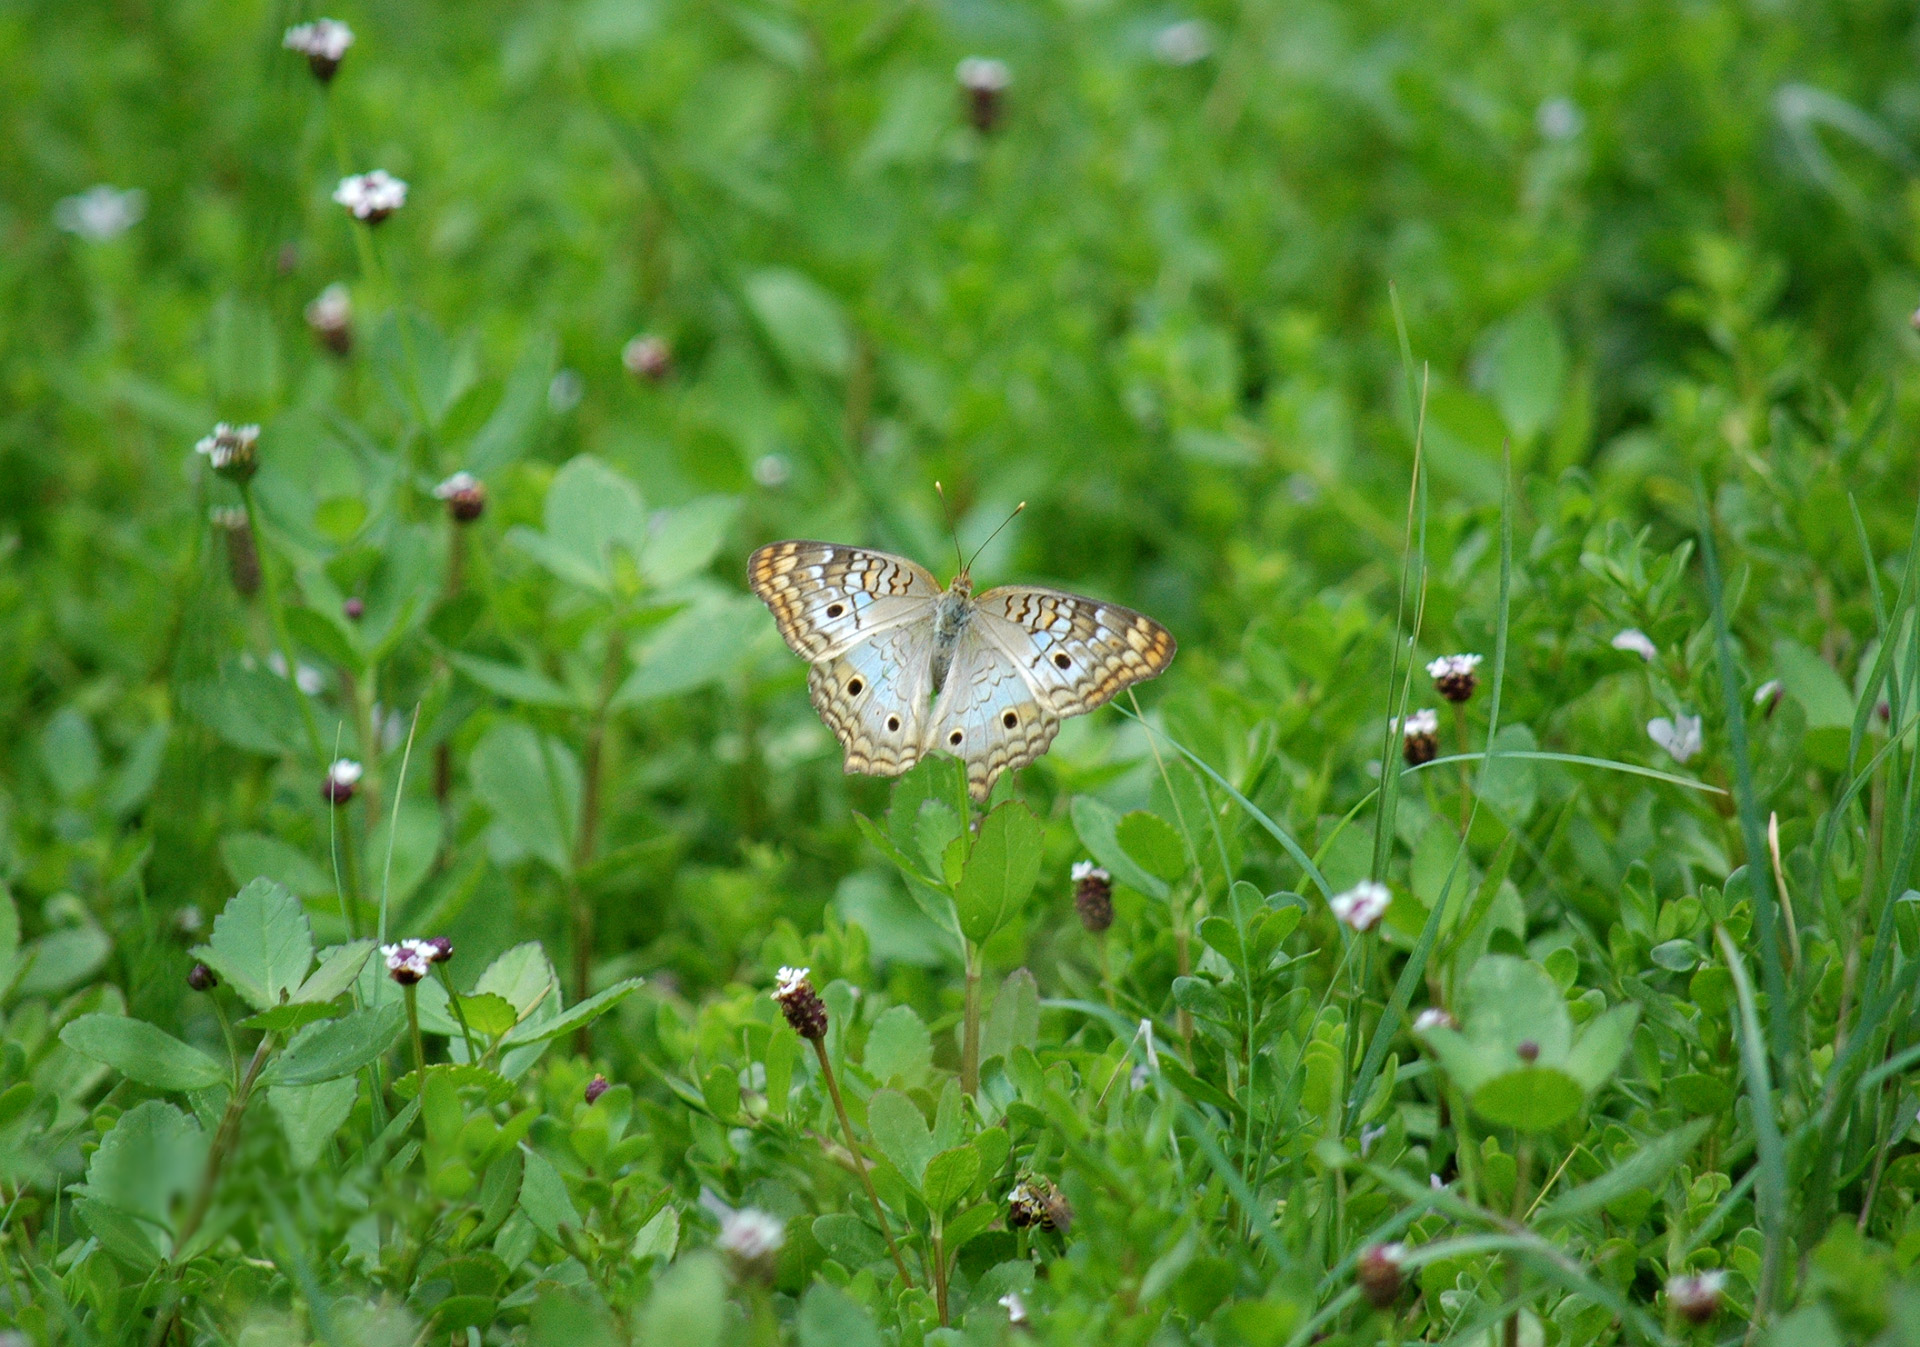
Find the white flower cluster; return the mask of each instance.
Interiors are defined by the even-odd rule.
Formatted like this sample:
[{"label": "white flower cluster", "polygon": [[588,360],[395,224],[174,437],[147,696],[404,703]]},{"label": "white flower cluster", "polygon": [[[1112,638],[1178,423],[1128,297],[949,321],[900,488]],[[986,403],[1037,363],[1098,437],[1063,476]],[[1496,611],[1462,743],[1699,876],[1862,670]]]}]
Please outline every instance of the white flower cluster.
[{"label": "white flower cluster", "polygon": [[771,997],[777,1001],[783,1001],[795,994],[806,984],[811,968],[782,966],[777,972],[775,989]]},{"label": "white flower cluster", "polygon": [[362,764],[354,760],[342,758],[334,761],[329,767],[326,775],[329,783],[339,787],[352,787],[362,778],[364,770]]},{"label": "white flower cluster", "polygon": [[108,241],[125,233],[144,216],[146,197],[140,189],[122,190],[100,183],[79,194],[64,198],[55,205],[54,222],[59,229],[92,242]]},{"label": "white flower cluster", "polygon": [[755,1262],[769,1257],[783,1247],[786,1237],[785,1225],[776,1217],[761,1209],[746,1207],[728,1213],[722,1220],[717,1246],[720,1250],[745,1262]]},{"label": "white flower cluster", "polygon": [[470,493],[481,487],[480,481],[469,472],[463,470],[455,473],[437,485],[433,490],[433,494],[436,498],[444,501]]},{"label": "white flower cluster", "polygon": [[1074,863],[1071,868],[1070,878],[1076,884],[1084,880],[1093,879],[1110,882],[1111,876],[1106,870],[1098,866],[1091,860],[1082,860]]},{"label": "white flower cluster", "polygon": [[380,947],[390,975],[403,984],[415,983],[427,977],[438,953],[436,946],[427,939],[409,938],[396,943]]},{"label": "white flower cluster", "polygon": [[956,69],[956,78],[961,87],[970,91],[998,92],[1007,88],[1012,80],[1010,70],[1005,62],[995,58],[969,57],[960,61]]},{"label": "white flower cluster", "polygon": [[393,177],[380,168],[367,173],[352,175],[342,180],[333,194],[333,200],[344,207],[357,219],[370,224],[383,220],[405,206],[409,186],[404,181]]},{"label": "white flower cluster", "polygon": [[354,42],[354,35],[349,25],[337,20],[323,18],[316,21],[297,25],[288,29],[283,38],[283,47],[309,57],[337,64]]},{"label": "white flower cluster", "polygon": [[1424,708],[1410,714],[1400,727],[1403,737],[1410,737],[1436,734],[1439,726],[1437,711],[1431,708]]},{"label": "white flower cluster", "polygon": [[251,462],[256,451],[261,427],[253,424],[234,426],[222,422],[216,424],[212,432],[195,443],[195,452],[207,456],[211,467],[217,472],[237,464]]},{"label": "white flower cluster", "polygon": [[1386,913],[1391,902],[1390,890],[1384,884],[1371,880],[1363,880],[1350,889],[1334,896],[1330,901],[1330,906],[1336,918],[1356,931],[1364,933],[1372,929]]},{"label": "white flower cluster", "polygon": [[1437,658],[1426,665],[1426,671],[1429,677],[1436,680],[1446,677],[1472,675],[1482,661],[1482,655],[1467,653],[1448,655]]}]

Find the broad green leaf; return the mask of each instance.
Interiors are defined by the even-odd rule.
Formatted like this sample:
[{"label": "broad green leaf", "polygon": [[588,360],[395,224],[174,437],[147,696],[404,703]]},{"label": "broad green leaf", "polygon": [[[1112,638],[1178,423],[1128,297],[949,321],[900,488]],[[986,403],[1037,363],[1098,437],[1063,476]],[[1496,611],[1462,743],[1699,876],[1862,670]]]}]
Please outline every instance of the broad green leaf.
[{"label": "broad green leaf", "polygon": [[962,933],[975,944],[986,940],[1019,912],[1038,879],[1043,839],[1040,822],[1024,804],[1011,800],[991,811],[981,823],[954,894]]},{"label": "broad green leaf", "polygon": [[764,1063],[766,1097],[770,1111],[776,1119],[784,1119],[787,1113],[795,1068],[800,1060],[802,1040],[792,1032],[776,1031],[769,1036]]},{"label": "broad green leaf", "polygon": [[874,1022],[867,1041],[864,1062],[865,1069],[876,1080],[884,1083],[898,1082],[909,1088],[924,1084],[931,1066],[932,1046],[930,1034],[921,1018],[910,1006],[900,1005],[888,1009]]},{"label": "broad green leaf", "polygon": [[346,1008],[327,1002],[300,1002],[296,1001],[272,1008],[239,1021],[239,1028],[260,1032],[270,1032],[284,1035],[312,1023],[336,1017],[344,1012]]},{"label": "broad green leaf", "polygon": [[14,990],[22,997],[60,993],[90,977],[106,962],[113,945],[105,932],[90,924],[52,931],[27,945],[16,957],[25,965]]},{"label": "broad green leaf", "polygon": [[1533,1132],[1544,1132],[1558,1126],[1576,1113],[1584,1102],[1585,1095],[1579,1083],[1564,1071],[1554,1067],[1536,1066],[1509,1071],[1495,1076],[1480,1085],[1472,1092],[1471,1101],[1476,1112],[1495,1124]]},{"label": "broad green leaf", "polygon": [[459,1016],[455,1016],[449,1008],[445,1021],[451,1033],[459,1033],[460,1017],[464,1018],[468,1030],[475,1034],[493,1038],[506,1034],[518,1021],[518,1013],[514,1006],[502,996],[492,993],[458,996]]},{"label": "broad green leaf", "polygon": [[524,1020],[505,1035],[503,1043],[510,1047],[549,1040],[572,1032],[600,1017],[643,985],[643,978],[629,978],[614,984],[544,1021]]},{"label": "broad green leaf", "polygon": [[678,1248],[681,1228],[678,1212],[672,1205],[665,1205],[640,1228],[628,1250],[627,1257],[637,1262],[649,1258],[672,1259]]},{"label": "broad green leaf", "polygon": [[922,1195],[929,1209],[938,1214],[946,1213],[967,1194],[979,1172],[979,1153],[970,1145],[960,1145],[938,1153],[928,1160],[921,1182]]},{"label": "broad green leaf", "polygon": [[532,547],[521,529],[509,536],[561,577],[603,591],[611,588],[613,573],[611,554],[616,547],[635,560],[642,554],[647,534],[647,519],[638,490],[631,481],[595,457],[581,454],[568,462],[554,476],[544,503],[544,533]]},{"label": "broad green leaf", "polygon": [[389,906],[397,911],[430,872],[441,850],[443,811],[429,800],[407,799],[400,804],[396,825],[393,811],[383,810],[366,843],[371,888],[375,895],[383,894]]},{"label": "broad green leaf", "polygon": [[467,468],[482,478],[529,453],[546,416],[548,388],[552,380],[556,358],[556,344],[550,334],[542,332],[531,338],[517,363],[506,379],[499,403],[466,449],[463,460]]},{"label": "broad green leaf", "polygon": [[1187,850],[1179,832],[1157,815],[1145,810],[1135,810],[1120,818],[1116,827],[1116,838],[1123,849],[1142,869],[1169,883],[1179,880],[1188,870]]},{"label": "broad green leaf", "polygon": [[1037,984],[1029,971],[1021,967],[1007,976],[995,996],[982,1035],[981,1049],[983,1058],[1008,1057],[1016,1047],[1033,1048],[1038,1042],[1039,1001]]},{"label": "broad green leaf", "polygon": [[736,496],[705,496],[664,512],[652,520],[640,558],[640,569],[647,580],[658,589],[669,587],[705,569],[724,542],[742,503]]},{"label": "broad green leaf", "polygon": [[844,373],[851,358],[851,339],[838,301],[801,273],[783,268],[757,272],[746,280],[747,300],[784,359],[807,370],[836,376]]},{"label": "broad green leaf", "polygon": [[631,654],[635,664],[614,698],[614,706],[623,708],[677,695],[725,680],[743,667],[762,635],[769,629],[763,607],[753,599],[730,595],[703,598],[672,617],[634,644]]},{"label": "broad green leaf", "polygon": [[266,669],[246,664],[235,658],[224,663],[216,677],[187,682],[179,686],[178,697],[182,709],[233,746],[266,756],[304,755],[308,745],[298,693],[286,679]]},{"label": "broad green leaf", "polygon": [[292,995],[292,1002],[311,1004],[330,1002],[351,988],[374,949],[376,941],[364,939],[327,949],[322,954],[319,964]]},{"label": "broad green leaf", "polygon": [[226,835],[220,842],[221,857],[234,883],[244,884],[256,878],[264,878],[279,883],[301,897],[314,898],[329,896],[335,892],[334,880],[328,870],[303,852],[279,839],[260,833],[243,832]]},{"label": "broad green leaf", "polygon": [[1530,306],[1497,327],[1481,354],[1480,383],[1494,400],[1514,438],[1524,444],[1552,423],[1558,411],[1567,374],[1567,352],[1556,321],[1543,307]]},{"label": "broad green leaf", "polygon": [[834,1213],[815,1218],[811,1227],[814,1236],[833,1258],[849,1269],[855,1270],[889,1257],[883,1238],[870,1224],[853,1215]]},{"label": "broad green leaf", "polygon": [[638,1343],[669,1344],[673,1347],[716,1347],[728,1322],[727,1280],[718,1256],[704,1249],[683,1256],[660,1276],[640,1317],[639,1330],[633,1340]]},{"label": "broad green leaf", "polygon": [[526,705],[558,707],[575,707],[579,701],[565,688],[540,672],[459,652],[448,652],[447,659],[451,665],[483,688],[510,701]]},{"label": "broad green leaf", "polygon": [[210,942],[193,950],[195,956],[208,964],[256,1010],[265,1010],[279,1003],[304,981],[313,959],[313,940],[306,915],[299,901],[281,885],[258,878],[245,886],[216,917]]},{"label": "broad green leaf", "polygon": [[867,1103],[869,1129],[876,1143],[901,1174],[917,1191],[926,1165],[936,1152],[934,1140],[918,1107],[904,1095],[894,1090],[876,1090]]},{"label": "broad green leaf", "polygon": [[470,778],[475,792],[492,812],[496,824],[521,848],[561,873],[569,870],[579,808],[580,776],[574,757],[565,746],[518,721],[506,720],[495,724],[476,746],[470,760]]},{"label": "broad green leaf", "polygon": [[1541,1213],[1541,1219],[1569,1219],[1601,1208],[1628,1194],[1643,1191],[1658,1192],[1671,1172],[1713,1124],[1713,1119],[1699,1118],[1661,1136],[1651,1139],[1606,1173],[1554,1199]]},{"label": "broad green leaf", "polygon": [[60,1031],[60,1042],[84,1056],[103,1063],[142,1084],[167,1091],[186,1091],[210,1088],[228,1081],[228,1070],[212,1057],[143,1020],[117,1015],[85,1014],[71,1021]]},{"label": "broad green leaf", "polygon": [[75,707],[67,707],[55,713],[41,733],[39,744],[40,762],[57,794],[63,801],[72,802],[93,787],[100,777],[102,764],[99,743],[87,718]]},{"label": "broad green leaf", "polygon": [[814,1282],[802,1298],[797,1319],[798,1347],[882,1347],[883,1341],[866,1309],[844,1291],[824,1282]]},{"label": "broad green leaf", "polygon": [[204,1170],[208,1139],[197,1123],[169,1103],[149,1099],[122,1115],[89,1160],[85,1182],[75,1191],[159,1229],[171,1231],[174,1200],[191,1191]]},{"label": "broad green leaf", "polygon": [[1093,859],[1119,882],[1148,897],[1165,901],[1170,893],[1167,883],[1143,870],[1125,850],[1118,838],[1119,816],[1102,802],[1090,796],[1076,796],[1072,802],[1071,813],[1076,832]]},{"label": "broad green leaf", "polygon": [[1601,1014],[1588,1023],[1563,1062],[1564,1069],[1590,1094],[1600,1089],[1614,1073],[1630,1047],[1633,1031],[1638,1019],[1639,1007],[1632,1003],[1624,1003]]},{"label": "broad green leaf", "polygon": [[352,1112],[359,1083],[354,1077],[348,1076],[311,1085],[274,1085],[267,1090],[267,1098],[287,1138],[295,1167],[304,1170],[314,1165]]},{"label": "broad green leaf", "polygon": [[555,992],[557,978],[542,946],[537,942],[526,942],[509,948],[494,959],[475,984],[475,993],[490,993],[501,997],[513,1006],[518,1018],[525,1019],[534,1008]]},{"label": "broad green leaf", "polygon": [[562,1225],[578,1231],[582,1223],[559,1170],[536,1150],[523,1145],[524,1169],[519,1200],[520,1207],[537,1229],[556,1241]]},{"label": "broad green leaf", "polygon": [[307,1026],[295,1035],[280,1056],[268,1067],[264,1078],[273,1085],[312,1085],[349,1075],[379,1058],[399,1037],[407,1024],[403,1003],[396,1000],[350,1012],[341,1018]]}]

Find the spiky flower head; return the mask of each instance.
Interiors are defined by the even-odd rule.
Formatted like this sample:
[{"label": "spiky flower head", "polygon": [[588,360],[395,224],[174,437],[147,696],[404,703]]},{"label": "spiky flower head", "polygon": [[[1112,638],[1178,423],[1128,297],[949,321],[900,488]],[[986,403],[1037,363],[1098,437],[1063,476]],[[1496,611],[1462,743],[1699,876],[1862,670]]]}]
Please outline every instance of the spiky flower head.
[{"label": "spiky flower head", "polygon": [[1073,864],[1070,874],[1072,879],[1075,908],[1086,930],[1093,934],[1101,934],[1112,926],[1114,915],[1111,874],[1088,859]]},{"label": "spiky flower head", "polygon": [[405,181],[393,177],[383,170],[376,169],[367,173],[352,175],[342,180],[333,193],[333,200],[347,209],[354,218],[369,225],[378,224],[402,208],[407,200],[408,186]]},{"label": "spiky flower head", "polygon": [[1704,1324],[1716,1316],[1720,1310],[1727,1274],[1718,1268],[1693,1274],[1673,1277],[1667,1282],[1667,1291],[1670,1304],[1677,1315],[1693,1324]]},{"label": "spiky flower head", "polygon": [[283,47],[306,56],[313,75],[324,84],[331,81],[347,50],[354,43],[354,34],[348,25],[338,20],[325,18],[291,27],[284,34]]},{"label": "spiky flower head", "polygon": [[1333,897],[1330,901],[1330,906],[1336,918],[1358,932],[1369,932],[1384,915],[1391,903],[1391,894],[1386,885],[1372,880],[1362,880],[1353,887]]},{"label": "spiky flower head", "polygon": [[479,518],[485,510],[487,495],[484,483],[467,471],[462,470],[455,473],[434,488],[434,496],[446,503],[450,517],[458,523],[470,523]]},{"label": "spiky flower head", "polygon": [[427,940],[410,938],[395,944],[383,945],[381,949],[390,975],[394,981],[404,986],[413,985],[429,975],[435,952],[433,944]]},{"label": "spiky flower head", "polygon": [[1477,686],[1476,668],[1482,661],[1482,656],[1474,653],[1463,653],[1439,657],[1427,664],[1426,671],[1433,682],[1437,693],[1446,700],[1457,703],[1467,702],[1472,696]]},{"label": "spiky flower head", "polygon": [[816,1042],[824,1038],[828,1027],[828,1010],[809,980],[810,969],[783,966],[779,969],[772,998],[778,1003],[790,1027],[802,1038]]},{"label": "spiky flower head", "polygon": [[1438,754],[1438,712],[1431,708],[1423,708],[1412,713],[1399,723],[1403,741],[1403,757],[1408,766],[1418,767],[1433,760]]},{"label": "spiky flower head", "polygon": [[1403,1243],[1394,1242],[1372,1245],[1363,1251],[1356,1265],[1356,1277],[1365,1298],[1377,1309],[1391,1308],[1401,1295],[1405,1282],[1403,1266],[1408,1250]]},{"label": "spiky flower head", "polygon": [[254,475],[258,468],[257,448],[261,428],[255,424],[236,425],[221,422],[195,444],[195,452],[206,456],[214,472],[235,482],[246,482]]}]

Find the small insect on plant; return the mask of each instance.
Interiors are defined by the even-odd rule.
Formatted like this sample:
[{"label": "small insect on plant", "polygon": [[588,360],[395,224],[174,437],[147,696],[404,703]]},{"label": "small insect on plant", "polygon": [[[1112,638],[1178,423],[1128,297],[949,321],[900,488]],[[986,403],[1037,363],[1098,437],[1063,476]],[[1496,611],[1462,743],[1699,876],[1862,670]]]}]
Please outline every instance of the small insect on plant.
[{"label": "small insect on plant", "polygon": [[853,546],[815,541],[781,541],[761,547],[749,557],[749,583],[774,615],[787,646],[810,662],[811,701],[844,747],[846,772],[898,777],[934,750],[962,760],[973,800],[983,803],[1003,772],[1027,766],[1047,751],[1065,718],[1094,710],[1134,683],[1154,678],[1168,668],[1177,648],[1171,633],[1151,618],[1117,605],[1050,589],[1010,584],[974,595],[969,561],[962,561],[950,587],[943,589],[932,573],[907,558]]}]

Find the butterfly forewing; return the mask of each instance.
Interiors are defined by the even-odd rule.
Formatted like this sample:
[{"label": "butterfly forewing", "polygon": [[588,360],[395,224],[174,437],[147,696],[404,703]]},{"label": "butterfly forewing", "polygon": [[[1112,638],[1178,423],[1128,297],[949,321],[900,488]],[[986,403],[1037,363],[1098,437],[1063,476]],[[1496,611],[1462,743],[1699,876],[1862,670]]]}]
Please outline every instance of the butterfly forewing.
[{"label": "butterfly forewing", "polygon": [[1014,660],[1040,700],[1058,717],[1082,714],[1106,703],[1131,684],[1158,676],[1169,665],[1177,647],[1171,635],[1162,625],[1130,609],[1054,590],[1004,585],[979,596],[975,623]]},{"label": "butterfly forewing", "polygon": [[749,559],[749,584],[774,615],[781,634],[792,650],[811,662],[838,657],[863,638],[889,627],[929,616],[942,591],[934,576],[912,561],[887,553],[836,544],[803,540],[773,543],[756,550]]},{"label": "butterfly forewing", "polygon": [[980,631],[977,613],[972,627],[961,637],[947,681],[935,704],[928,726],[928,748],[961,758],[966,766],[970,795],[984,802],[1001,773],[1028,765],[1045,753],[1059,730],[1060,718],[1037,699],[1033,688],[1001,646]]},{"label": "butterfly forewing", "polygon": [[814,706],[843,746],[845,771],[896,777],[910,769],[924,754],[924,733],[930,700],[931,630],[929,622],[894,625],[854,644],[843,654],[812,666],[807,683]]}]

